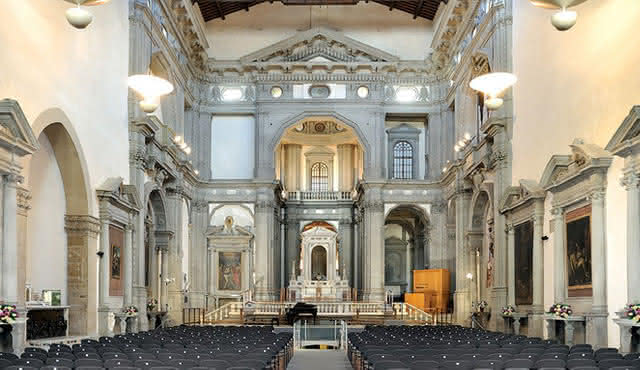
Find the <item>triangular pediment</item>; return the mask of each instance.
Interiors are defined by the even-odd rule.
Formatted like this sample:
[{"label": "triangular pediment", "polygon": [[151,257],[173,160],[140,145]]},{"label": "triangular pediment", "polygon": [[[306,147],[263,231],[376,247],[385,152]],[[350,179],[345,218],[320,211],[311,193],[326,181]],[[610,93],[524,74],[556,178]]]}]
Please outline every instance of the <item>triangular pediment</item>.
[{"label": "triangular pediment", "polygon": [[548,163],[543,173],[540,184],[545,190],[568,181],[590,170],[599,169],[603,169],[606,171],[611,164],[612,158],[609,152],[594,144],[586,143],[579,139],[577,139],[570,145],[572,153],[571,155],[554,155]]},{"label": "triangular pediment", "polygon": [[616,131],[606,147],[606,149],[616,155],[624,157],[628,155],[633,147],[637,147],[640,142],[640,105],[637,105],[632,108],[630,112]]},{"label": "triangular pediment", "polygon": [[507,188],[499,204],[499,208],[503,213],[522,205],[533,199],[544,199],[546,195],[545,191],[536,181],[527,179],[522,179],[519,186],[512,186]]},{"label": "triangular pediment", "polygon": [[112,177],[105,180],[100,186],[96,188],[97,197],[104,199],[110,199],[113,204],[125,209],[137,211],[141,208],[141,202],[136,189],[135,185],[124,185],[122,177]]},{"label": "triangular pediment", "polygon": [[335,232],[324,227],[318,226],[312,228],[301,233],[302,237],[332,237],[336,235],[336,232]]},{"label": "triangular pediment", "polygon": [[34,152],[40,147],[31,127],[26,118],[18,102],[12,99],[2,99],[0,102],[0,146],[10,151],[15,151],[20,157]]},{"label": "triangular pediment", "polygon": [[397,62],[399,58],[388,53],[345,36],[341,33],[324,28],[313,28],[260,50],[245,56],[240,59],[243,64],[252,63],[277,62],[275,63],[294,62],[322,63],[331,62],[342,62],[346,63],[357,62]]}]

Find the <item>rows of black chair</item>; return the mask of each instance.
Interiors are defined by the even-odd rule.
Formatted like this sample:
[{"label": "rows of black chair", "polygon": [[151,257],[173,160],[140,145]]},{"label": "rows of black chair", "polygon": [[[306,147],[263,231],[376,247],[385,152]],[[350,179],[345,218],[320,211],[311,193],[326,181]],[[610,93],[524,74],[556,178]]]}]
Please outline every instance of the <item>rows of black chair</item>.
[{"label": "rows of black chair", "polygon": [[292,354],[292,333],[274,333],[272,327],[259,327],[213,326],[197,327],[181,326],[171,328],[99,338],[98,340],[86,339],[72,346],[61,344],[53,344],[47,349],[36,347],[28,347],[20,357],[9,353],[0,353],[0,369],[13,370],[30,370],[34,369],[57,370],[98,370],[105,369],[128,370],[185,370],[228,369],[239,370],[284,369]]},{"label": "rows of black chair", "polygon": [[636,353],[623,356],[614,348],[602,348],[594,351],[591,345],[585,344],[570,347],[539,338],[511,335],[455,326],[373,326],[367,328],[362,332],[349,334],[349,358],[356,370],[403,370],[408,369],[433,370],[437,369],[452,370],[526,370],[530,369],[547,370],[611,370],[640,369],[640,354]]}]

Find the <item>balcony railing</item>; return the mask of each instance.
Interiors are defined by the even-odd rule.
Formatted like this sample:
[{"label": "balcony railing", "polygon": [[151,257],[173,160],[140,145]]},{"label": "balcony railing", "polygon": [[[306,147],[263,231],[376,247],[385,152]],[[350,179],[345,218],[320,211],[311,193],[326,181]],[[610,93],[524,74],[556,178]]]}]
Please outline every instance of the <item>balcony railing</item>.
[{"label": "balcony railing", "polygon": [[300,201],[349,201],[353,199],[352,192],[344,192],[322,191],[318,192],[300,191],[287,192],[287,200]]}]

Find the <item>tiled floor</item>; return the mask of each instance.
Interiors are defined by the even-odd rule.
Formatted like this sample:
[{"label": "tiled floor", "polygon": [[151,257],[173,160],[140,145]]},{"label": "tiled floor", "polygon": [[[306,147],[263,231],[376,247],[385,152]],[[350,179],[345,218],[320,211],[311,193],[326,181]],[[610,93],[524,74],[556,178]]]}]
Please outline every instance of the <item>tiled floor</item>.
[{"label": "tiled floor", "polygon": [[287,370],[327,370],[332,369],[341,370],[352,369],[345,352],[338,350],[306,350],[296,350],[293,358],[289,364]]}]

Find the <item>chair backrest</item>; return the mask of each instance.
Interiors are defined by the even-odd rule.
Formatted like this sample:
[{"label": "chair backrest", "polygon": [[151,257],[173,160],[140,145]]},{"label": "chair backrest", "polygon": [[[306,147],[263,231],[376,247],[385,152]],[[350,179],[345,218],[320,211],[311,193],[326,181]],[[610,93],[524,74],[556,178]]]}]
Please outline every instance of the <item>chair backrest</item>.
[{"label": "chair backrest", "polygon": [[17,360],[19,357],[16,355],[12,353],[2,352],[0,352],[0,359],[6,359],[12,361]]},{"label": "chair backrest", "polygon": [[596,360],[599,361],[611,359],[623,359],[623,357],[620,353],[614,352],[602,352],[595,355]]},{"label": "chair backrest", "polygon": [[538,368],[542,367],[547,368],[566,368],[566,363],[564,360],[558,359],[541,359],[536,362],[535,366]]},{"label": "chair backrest", "polygon": [[627,366],[631,367],[632,364],[631,361],[620,359],[605,359],[607,360],[602,360],[598,362],[598,367],[601,369],[609,369],[615,367],[623,367]]},{"label": "chair backrest", "polygon": [[415,361],[409,364],[411,369],[438,369],[440,365],[438,362],[434,361]]},{"label": "chair backrest", "polygon": [[594,360],[590,359],[569,359],[567,362],[567,368],[570,369],[589,367],[594,367],[596,366],[596,362]]},{"label": "chair backrest", "polygon": [[97,367],[102,368],[103,364],[102,360],[96,359],[78,359],[74,361],[74,366],[75,368],[82,367]]},{"label": "chair backrest", "polygon": [[471,369],[473,366],[473,362],[469,361],[461,360],[457,361],[445,361],[440,364],[441,368],[448,369],[461,369],[459,370],[467,369]]},{"label": "chair backrest", "polygon": [[194,360],[184,359],[173,359],[175,360],[171,360],[168,362],[170,366],[175,367],[181,369],[187,369],[192,367],[196,367],[198,364],[198,362]]},{"label": "chair backrest", "polygon": [[78,366],[80,367],[75,367],[75,370],[104,370],[104,368],[100,366],[101,367],[87,366]]},{"label": "chair backrest", "polygon": [[18,366],[39,368],[43,366],[44,366],[44,361],[41,360],[36,358],[20,358],[22,359],[15,360],[13,364]]},{"label": "chair backrest", "polygon": [[152,359],[141,359],[134,362],[135,367],[143,369],[147,369],[153,367],[161,367],[165,364],[164,363],[158,360]]},{"label": "chair backrest", "polygon": [[224,360],[218,360],[214,359],[212,360],[204,360],[199,363],[200,367],[214,368],[218,369],[218,368],[222,369],[226,369],[226,368],[231,366],[231,365],[228,361]]},{"label": "chair backrest", "polygon": [[74,361],[66,358],[48,358],[46,362],[46,365],[58,367],[64,367],[73,368],[74,366]]},{"label": "chair backrest", "polygon": [[13,361],[9,360],[5,358],[0,358],[0,369],[10,366],[13,364]]},{"label": "chair backrest", "polygon": [[104,367],[110,369],[117,367],[129,367],[133,366],[133,362],[128,359],[124,358],[116,358],[114,359],[108,359],[104,361]]},{"label": "chair backrest", "polygon": [[474,368],[491,369],[502,369],[503,367],[503,361],[495,360],[479,360],[474,362]]},{"label": "chair backrest", "polygon": [[6,370],[37,370],[41,367],[34,367],[19,365],[12,365],[14,366],[9,366],[4,369]]},{"label": "chair backrest", "polygon": [[[408,369],[408,366],[402,362],[398,361],[383,361],[376,363],[373,368],[375,370],[380,370],[401,369]],[[260,369],[264,366],[256,368],[255,366],[250,366],[257,369]],[[241,365],[243,366],[247,366],[243,364]]]}]

